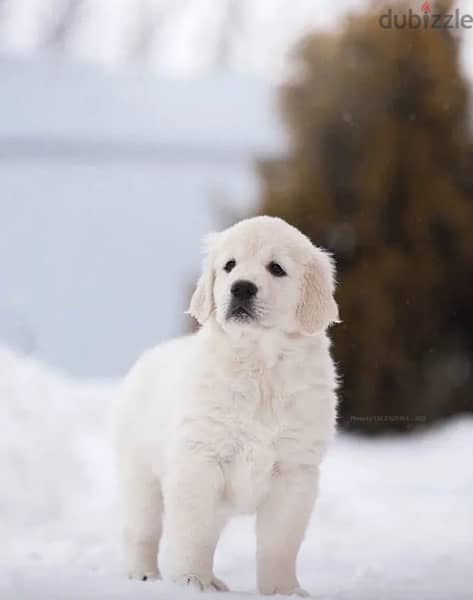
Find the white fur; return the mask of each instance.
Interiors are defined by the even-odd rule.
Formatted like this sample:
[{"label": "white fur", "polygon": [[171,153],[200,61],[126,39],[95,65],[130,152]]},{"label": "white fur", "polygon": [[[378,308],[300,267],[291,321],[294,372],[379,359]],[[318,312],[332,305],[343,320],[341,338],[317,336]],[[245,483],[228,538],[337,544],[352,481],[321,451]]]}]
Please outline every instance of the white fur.
[{"label": "white fur", "polygon": [[[157,557],[163,517],[167,535],[167,576],[173,581],[203,589],[227,589],[213,574],[213,557],[217,540],[228,518],[235,514],[256,513],[258,587],[262,593],[305,594],[296,578],[296,559],[317,493],[319,466],[336,425],[336,376],[325,331],[329,323],[338,319],[334,295],[333,267],[330,258],[297,230],[278,218],[260,217],[246,220],[209,238],[204,270],[192,299],[190,311],[202,324],[199,333],[167,342],[143,354],[126,379],[119,409],[117,448],[124,514],[124,538],[130,576],[140,578],[158,576]],[[257,286],[256,307],[258,321],[246,323],[226,320],[231,284],[238,279],[252,280]],[[272,259],[282,265],[288,275],[277,279],[266,268]],[[222,268],[230,258],[237,262],[230,274]]]}]

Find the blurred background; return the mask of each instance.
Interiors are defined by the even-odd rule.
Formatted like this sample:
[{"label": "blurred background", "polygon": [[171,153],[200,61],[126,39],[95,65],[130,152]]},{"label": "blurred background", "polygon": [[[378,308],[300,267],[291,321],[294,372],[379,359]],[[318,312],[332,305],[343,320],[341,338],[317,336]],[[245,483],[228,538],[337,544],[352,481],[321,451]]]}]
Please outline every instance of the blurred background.
[{"label": "blurred background", "polygon": [[[199,238],[206,232],[255,213],[281,215],[335,254],[339,272],[338,298],[344,323],[334,329],[335,355],[343,373],[341,424],[367,433],[388,429],[405,430],[473,409],[473,147],[472,121],[473,35],[468,17],[473,11],[473,2],[377,3],[343,0],[336,3],[290,0],[256,0],[0,0],[0,341],[79,377],[121,377],[143,349],[190,327],[183,314],[199,265]],[[416,23],[437,13],[456,15],[451,28],[436,29]]]}]

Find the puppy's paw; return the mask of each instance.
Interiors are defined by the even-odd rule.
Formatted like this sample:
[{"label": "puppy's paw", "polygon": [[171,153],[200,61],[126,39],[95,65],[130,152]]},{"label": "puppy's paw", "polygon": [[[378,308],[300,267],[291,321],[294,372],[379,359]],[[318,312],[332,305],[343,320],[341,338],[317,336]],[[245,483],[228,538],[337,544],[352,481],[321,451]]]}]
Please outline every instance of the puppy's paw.
[{"label": "puppy's paw", "polygon": [[310,595],[307,591],[300,587],[298,587],[292,590],[293,591],[288,592],[288,595],[302,597],[306,597],[306,598],[310,597]]},{"label": "puppy's paw", "polygon": [[223,592],[229,591],[229,589],[225,583],[219,579],[214,576],[213,577],[211,583],[212,588],[216,590],[216,591]]},{"label": "puppy's paw", "polygon": [[134,569],[128,572],[128,578],[134,580],[146,581],[151,580],[157,580],[162,578],[158,569],[152,570],[138,569]]},{"label": "puppy's paw", "polygon": [[210,578],[206,578],[190,574],[187,574],[179,576],[173,578],[173,582],[179,585],[188,586],[200,591],[216,591],[221,592],[228,591],[228,587],[220,580],[214,576]]}]

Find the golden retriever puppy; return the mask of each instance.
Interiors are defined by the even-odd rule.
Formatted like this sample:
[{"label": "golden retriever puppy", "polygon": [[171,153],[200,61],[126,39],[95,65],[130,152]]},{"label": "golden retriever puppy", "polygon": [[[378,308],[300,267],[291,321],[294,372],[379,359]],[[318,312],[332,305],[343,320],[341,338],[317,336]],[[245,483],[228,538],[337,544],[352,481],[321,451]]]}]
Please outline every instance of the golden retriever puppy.
[{"label": "golden retriever puppy", "polygon": [[336,375],[325,329],[339,318],[334,295],[334,266],[328,254],[312,244],[308,238],[281,219],[262,216],[242,221],[207,238],[207,251],[203,271],[192,298],[189,312],[202,326],[196,334],[169,341],[145,353],[127,376],[119,405],[117,440],[118,469],[124,514],[124,539],[130,577],[142,579],[159,576],[156,557],[164,523],[167,539],[164,573],[170,580],[202,590],[226,590],[226,585],[215,576],[213,568],[214,551],[221,531],[232,514],[256,513],[258,588],[263,594],[306,594],[296,577],[296,559],[316,497],[320,464],[336,426]]}]

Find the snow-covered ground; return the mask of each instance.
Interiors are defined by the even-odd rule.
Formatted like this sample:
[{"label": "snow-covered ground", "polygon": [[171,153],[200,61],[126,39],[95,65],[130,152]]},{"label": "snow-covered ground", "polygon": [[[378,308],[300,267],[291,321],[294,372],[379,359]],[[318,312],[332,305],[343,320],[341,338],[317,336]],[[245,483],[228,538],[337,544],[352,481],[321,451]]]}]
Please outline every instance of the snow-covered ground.
[{"label": "snow-covered ground", "polygon": [[[2,486],[0,497],[0,598],[7,600],[76,600],[115,599],[152,600],[195,597],[165,582],[129,582],[124,575],[118,540],[118,525],[110,444],[110,410],[117,385],[112,381],[86,383],[73,380],[29,358],[0,347],[0,469]],[[317,598],[337,600],[472,600],[473,580],[473,419],[465,417],[430,431],[410,437],[371,440],[340,434],[324,465],[321,495],[300,556],[299,569],[302,582]],[[236,591],[227,598],[246,597],[255,590],[254,538],[251,518],[243,518],[228,525],[217,551],[216,573]]]}]

